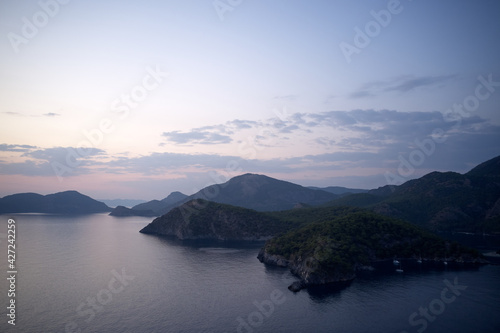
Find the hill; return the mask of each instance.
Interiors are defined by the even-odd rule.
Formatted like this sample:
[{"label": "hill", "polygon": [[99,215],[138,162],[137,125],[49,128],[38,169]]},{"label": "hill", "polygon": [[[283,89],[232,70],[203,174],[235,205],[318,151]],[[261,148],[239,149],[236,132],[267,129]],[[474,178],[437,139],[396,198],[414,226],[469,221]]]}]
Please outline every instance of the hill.
[{"label": "hill", "polygon": [[386,186],[360,194],[354,194],[339,198],[328,204],[338,206],[346,205],[367,208],[379,213],[389,216],[403,219],[433,231],[500,232],[500,156],[481,164],[465,174],[461,174],[453,172],[432,172],[418,179],[411,180],[399,186]]},{"label": "hill", "polygon": [[426,261],[441,261],[467,263],[477,263],[484,262],[476,251],[461,246],[457,243],[448,243],[440,238],[409,223],[384,216],[368,211],[339,207],[329,212],[336,217],[328,216],[268,241],[258,255],[259,260],[267,264],[289,267],[293,273],[300,278],[300,282],[289,287],[296,291],[306,286],[349,281],[355,278],[357,271],[369,268],[374,262],[396,258],[413,258],[415,262],[419,259]]},{"label": "hill", "polygon": [[39,213],[62,214],[72,215],[73,214],[87,214],[108,212],[112,209],[103,203],[95,200],[76,191],[67,191],[46,195],[42,195],[34,193],[24,193],[7,196],[0,199],[0,214],[13,213]]},{"label": "hill", "polygon": [[253,210],[208,201],[201,199],[194,199],[173,209],[166,214],[154,220],[140,231],[141,233],[150,234],[173,236],[183,240],[188,239],[238,240],[266,240],[273,236],[290,228],[288,224],[275,217],[269,216]]}]

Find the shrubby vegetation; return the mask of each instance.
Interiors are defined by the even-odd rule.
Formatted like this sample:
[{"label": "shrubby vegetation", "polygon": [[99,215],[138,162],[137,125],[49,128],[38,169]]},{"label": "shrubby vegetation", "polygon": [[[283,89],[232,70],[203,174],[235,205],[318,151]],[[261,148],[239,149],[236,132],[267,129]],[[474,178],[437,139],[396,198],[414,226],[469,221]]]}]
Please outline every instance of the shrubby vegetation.
[{"label": "shrubby vegetation", "polygon": [[[457,243],[448,243],[439,237],[406,222],[384,216],[365,210],[349,207],[333,207],[331,208],[307,209],[296,211],[291,211],[274,214],[284,219],[290,218],[295,224],[302,222],[304,226],[268,241],[265,247],[266,253],[282,256],[291,262],[301,261],[311,257],[323,271],[338,270],[345,272],[354,271],[357,266],[368,265],[374,261],[379,260],[396,258],[418,258],[458,260],[468,260],[479,257],[477,251],[463,247]],[[306,223],[309,218],[316,222]]]}]

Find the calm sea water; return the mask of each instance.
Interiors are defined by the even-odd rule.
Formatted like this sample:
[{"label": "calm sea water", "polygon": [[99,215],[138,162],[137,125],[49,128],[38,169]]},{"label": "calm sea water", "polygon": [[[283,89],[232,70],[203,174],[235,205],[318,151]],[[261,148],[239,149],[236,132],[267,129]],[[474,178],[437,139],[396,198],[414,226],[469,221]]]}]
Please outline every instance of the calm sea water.
[{"label": "calm sea water", "polygon": [[[483,266],[473,270],[442,269],[423,272],[418,271],[400,273],[370,274],[358,278],[348,287],[338,290],[320,289],[290,293],[286,287],[295,280],[286,269],[267,267],[256,259],[260,245],[195,242],[184,242],[140,234],[139,230],[150,222],[150,218],[117,218],[99,214],[79,217],[28,215],[0,216],[0,270],[3,282],[0,286],[1,332],[308,332],[500,332],[500,266]],[[17,229],[16,260],[18,273],[16,279],[16,326],[8,325],[7,308],[9,304],[7,273],[7,221],[9,217],[15,218]]]}]

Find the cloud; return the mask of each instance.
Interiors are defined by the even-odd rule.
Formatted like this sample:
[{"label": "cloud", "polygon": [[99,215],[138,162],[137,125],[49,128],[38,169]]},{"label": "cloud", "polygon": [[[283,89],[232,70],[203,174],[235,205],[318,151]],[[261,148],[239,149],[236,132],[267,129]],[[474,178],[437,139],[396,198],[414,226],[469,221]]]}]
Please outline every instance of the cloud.
[{"label": "cloud", "polygon": [[[202,179],[212,172],[222,172],[230,166],[242,173],[248,172],[266,174],[285,180],[304,179],[331,179],[330,185],[337,185],[332,178],[336,175],[346,181],[353,181],[351,186],[368,187],[385,185],[384,172],[396,173],[402,157],[408,161],[413,151],[422,151],[421,145],[426,141],[428,151],[419,154],[424,157],[421,164],[415,166],[415,172],[404,180],[417,177],[433,170],[466,172],[476,164],[500,154],[497,142],[500,142],[500,127],[478,116],[463,118],[461,123],[446,122],[440,112],[400,112],[393,110],[372,110],[333,111],[318,113],[297,113],[289,115],[284,121],[274,118],[258,121],[236,120],[183,132],[164,132],[164,137],[181,145],[234,143],[234,149],[227,150],[231,154],[213,153],[192,153],[154,152],[141,156],[126,154],[107,154],[104,150],[93,148],[86,149],[84,157],[78,156],[78,148],[66,147],[40,148],[35,146],[0,143],[0,152],[20,152],[25,161],[10,162],[6,159],[0,160],[0,174],[20,174],[28,176],[55,176],[52,163],[57,162],[63,165],[78,164],[72,170],[71,176],[87,174],[102,174],[127,175],[127,180],[145,178],[163,179],[175,177],[177,184],[189,174],[196,179]],[[243,142],[236,138],[239,130],[254,132],[254,141],[237,155],[238,148]],[[257,147],[255,155],[247,153],[247,148]],[[274,154],[259,154],[265,150]],[[371,185],[361,186],[363,180]],[[432,134],[437,130],[441,135]]]},{"label": "cloud", "polygon": [[8,112],[3,112],[1,113],[13,116],[26,116],[18,112],[6,111]]},{"label": "cloud", "polygon": [[293,94],[288,94],[290,95],[280,95],[274,96],[274,98],[272,99],[284,101],[290,101],[288,102],[294,101],[296,100],[298,96]]},{"label": "cloud", "polygon": [[202,144],[206,145],[219,144],[224,144],[232,142],[232,138],[230,136],[212,132],[207,131],[191,130],[193,131],[182,133],[178,131],[165,132],[161,135],[169,141],[178,144],[187,145]]},{"label": "cloud", "polygon": [[27,161],[18,163],[0,163],[0,174],[7,175],[14,175],[37,176],[56,176],[51,166],[48,162],[37,163],[28,159]]},{"label": "cloud", "polygon": [[350,99],[358,99],[372,97],[389,92],[393,92],[406,93],[422,87],[434,87],[457,78],[457,75],[426,76],[416,77],[411,75],[409,76],[403,76],[387,80],[374,81],[366,83],[360,88],[349,95]]},{"label": "cloud", "polygon": [[105,155],[106,153],[104,150],[96,148],[85,148],[63,147],[56,147],[52,148],[40,149],[34,151],[26,152],[23,156],[51,162],[54,161],[64,161],[69,157],[76,157],[80,159],[87,159],[93,156],[101,155]]},{"label": "cloud", "polygon": [[61,116],[61,114],[52,112],[47,113],[43,114],[39,115],[41,114],[35,115],[37,114],[28,114],[17,112],[12,112],[8,111],[10,112],[1,112],[4,114],[10,115],[10,116],[29,117],[52,117]]},{"label": "cloud", "polygon": [[12,162],[0,161],[0,174],[34,176],[57,176],[54,166],[62,167],[65,171],[65,175],[74,176],[85,174],[89,174],[93,172],[93,167],[102,163],[94,158],[98,156],[106,156],[106,151],[95,148],[85,148],[85,149],[69,147],[58,147],[32,150],[39,147],[23,145],[0,145],[0,151],[11,151],[24,152],[21,156],[25,160],[21,162]]},{"label": "cloud", "polygon": [[385,88],[385,91],[392,91],[407,92],[415,89],[421,87],[430,86],[434,86],[438,84],[446,82],[456,78],[456,75],[446,75],[444,76],[432,76],[418,77],[406,78],[399,81],[394,82],[394,84]]},{"label": "cloud", "polygon": [[361,98],[374,97],[375,95],[371,92],[367,90],[359,90],[355,92],[354,92],[349,95],[350,98],[355,99]]},{"label": "cloud", "polygon": [[4,144],[0,144],[0,152],[2,151],[21,152],[26,152],[37,148],[36,146],[26,145],[5,144]]},{"label": "cloud", "polygon": [[227,126],[231,126],[239,130],[245,129],[249,129],[251,128],[259,125],[259,122],[246,120],[242,120],[236,119],[237,120],[233,120],[226,123]]}]

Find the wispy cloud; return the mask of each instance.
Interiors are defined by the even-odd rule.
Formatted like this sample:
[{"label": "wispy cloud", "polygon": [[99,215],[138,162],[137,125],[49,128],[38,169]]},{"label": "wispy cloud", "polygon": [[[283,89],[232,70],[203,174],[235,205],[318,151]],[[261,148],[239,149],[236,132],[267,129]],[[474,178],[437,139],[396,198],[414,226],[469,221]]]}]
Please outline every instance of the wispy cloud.
[{"label": "wispy cloud", "polygon": [[285,101],[289,102],[294,101],[298,98],[298,96],[293,94],[290,94],[286,95],[280,95],[274,96],[273,100]]},{"label": "wispy cloud", "polygon": [[61,114],[53,112],[46,113],[42,114],[28,114],[20,112],[16,112],[8,111],[6,112],[2,112],[2,114],[11,115],[9,116],[26,117],[54,117],[61,116]]},{"label": "wispy cloud", "polygon": [[27,152],[37,148],[36,146],[26,145],[5,144],[4,144],[0,144],[0,151],[4,151],[4,152],[8,151],[15,152]]},{"label": "wispy cloud", "polygon": [[[316,177],[329,178],[336,174],[352,181],[357,177],[367,182],[367,175],[372,175],[373,184],[384,185],[384,172],[398,167],[399,156],[406,156],[417,147],[415,141],[429,139],[433,130],[438,128],[446,134],[446,142],[436,143],[435,154],[426,158],[421,170],[452,170],[465,171],[474,164],[500,154],[497,143],[500,139],[500,126],[494,125],[479,116],[464,118],[460,126],[445,121],[440,112],[400,112],[392,110],[353,110],[349,111],[334,111],[311,114],[300,113],[292,114],[282,122],[272,118],[260,121],[235,120],[185,132],[165,132],[163,137],[180,145],[207,144],[233,144],[235,149],[229,150],[230,154],[214,153],[189,153],[155,152],[140,156],[129,154],[108,154],[105,150],[93,148],[86,149],[87,155],[78,158],[78,167],[72,169],[72,176],[95,174],[127,175],[130,181],[130,176],[164,178],[168,175],[175,175],[175,179],[184,178],[188,172],[195,179],[202,179],[210,170],[225,170],[229,164],[242,172],[262,173],[290,179],[300,174],[312,174]],[[76,148],[68,147],[41,148],[36,146],[0,143],[0,152],[8,156],[9,152],[19,153],[21,160],[9,161],[5,158],[0,161],[0,174],[32,176],[55,176],[51,163],[56,162],[66,165],[68,161],[74,162]],[[264,157],[258,154],[253,155],[239,152],[237,148],[241,144],[236,138],[239,130],[260,133],[253,138],[261,149],[280,149],[298,154],[288,156],[268,154]],[[300,140],[290,135],[291,131],[299,135]]]},{"label": "wispy cloud", "polygon": [[230,136],[221,134],[214,132],[195,130],[188,132],[178,132],[180,131],[165,132],[161,135],[169,141],[177,144],[186,145],[190,145],[201,144],[205,145],[224,144],[230,143],[232,140]]},{"label": "wispy cloud", "polygon": [[452,80],[457,79],[457,75],[426,76],[417,77],[412,75],[402,76],[386,80],[382,80],[369,82],[360,87],[360,88],[349,95],[349,98],[356,99],[372,97],[389,92],[393,92],[406,93],[422,87],[435,87],[441,84]]},{"label": "wispy cloud", "polygon": [[6,111],[1,113],[4,114],[12,116],[25,116],[24,114],[17,112],[10,111]]},{"label": "wispy cloud", "polygon": [[53,148],[39,149],[34,151],[26,152],[23,156],[51,162],[52,161],[64,161],[68,158],[78,157],[82,159],[87,159],[94,156],[107,154],[104,150],[96,148],[88,148],[58,147]]}]

